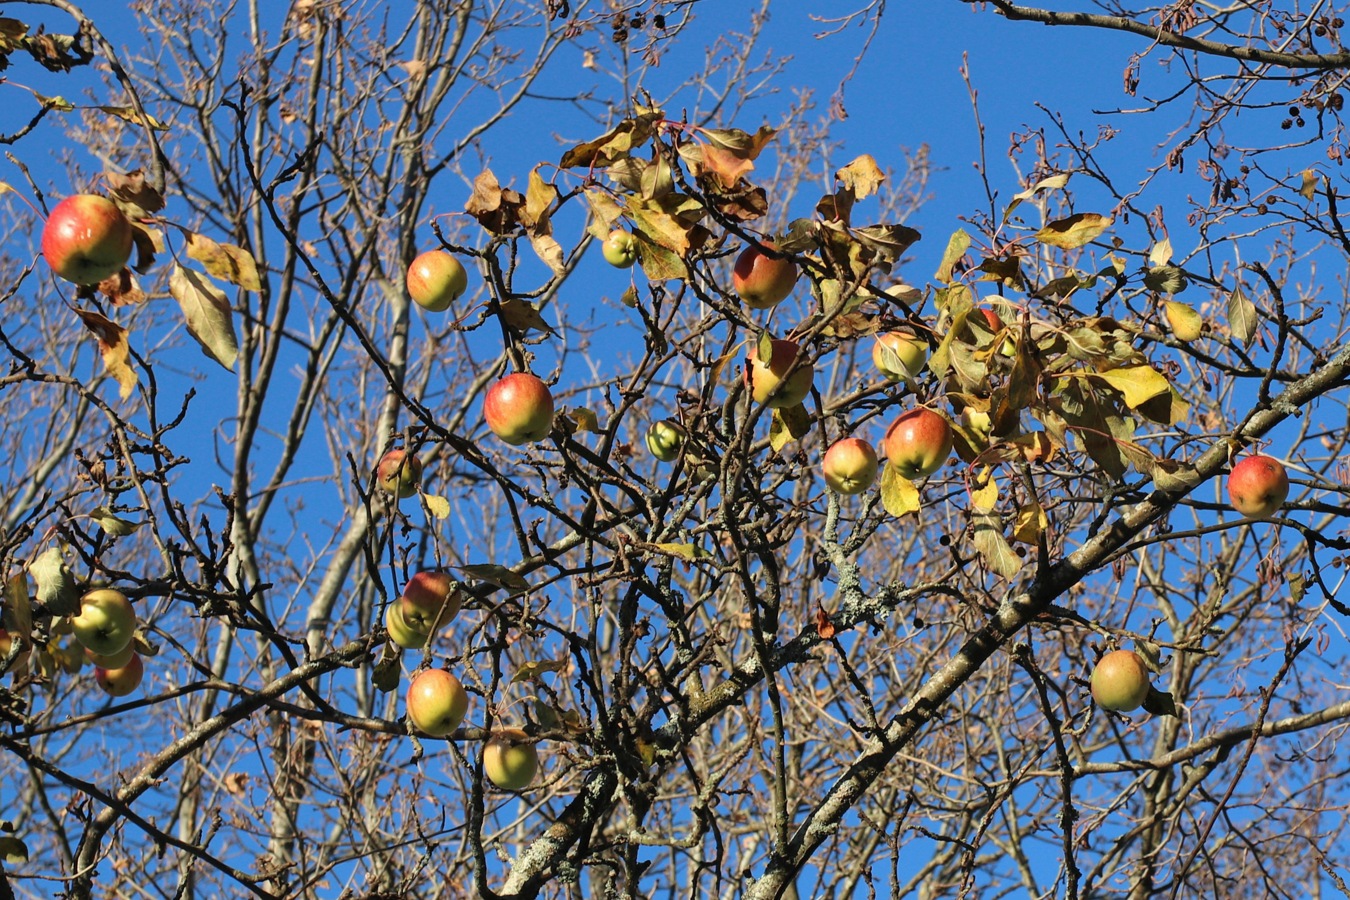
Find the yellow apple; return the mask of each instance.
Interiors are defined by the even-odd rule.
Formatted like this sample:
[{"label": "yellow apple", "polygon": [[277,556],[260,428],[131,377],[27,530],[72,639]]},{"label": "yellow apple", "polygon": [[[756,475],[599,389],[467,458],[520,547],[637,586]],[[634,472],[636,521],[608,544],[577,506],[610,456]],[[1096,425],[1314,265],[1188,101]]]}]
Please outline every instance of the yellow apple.
[{"label": "yellow apple", "polygon": [[101,656],[113,656],[119,653],[131,643],[137,626],[137,619],[134,609],[126,596],[119,591],[107,588],[88,591],[81,599],[81,611],[70,620],[71,630],[83,647]]},{"label": "yellow apple", "polygon": [[1095,702],[1104,708],[1116,711],[1128,712],[1137,709],[1144,701],[1150,689],[1150,673],[1139,656],[1131,650],[1115,650],[1107,653],[1099,660],[1090,678],[1091,693]]},{"label": "yellow apple", "polygon": [[417,729],[430,736],[443,737],[453,733],[465,716],[468,706],[468,696],[459,679],[445,669],[426,669],[417,674],[411,683],[406,698],[407,717]]},{"label": "yellow apple", "polygon": [[538,753],[535,745],[521,729],[507,728],[499,731],[486,743],[483,754],[483,769],[488,778],[498,787],[510,791],[518,791],[528,786],[535,778],[538,768]]},{"label": "yellow apple", "polygon": [[786,375],[799,354],[799,346],[793,341],[776,339],[771,342],[772,352],[767,364],[760,362],[758,355],[758,346],[750,350],[744,374],[744,380],[755,401],[773,408],[788,408],[802,402],[809,393],[813,382],[814,370],[812,364],[804,361],[791,375]]},{"label": "yellow apple", "polygon": [[849,437],[835,442],[826,452],[822,464],[824,478],[831,489],[841,494],[852,495],[866,491],[874,483],[879,467],[878,458],[871,444],[859,438]]}]

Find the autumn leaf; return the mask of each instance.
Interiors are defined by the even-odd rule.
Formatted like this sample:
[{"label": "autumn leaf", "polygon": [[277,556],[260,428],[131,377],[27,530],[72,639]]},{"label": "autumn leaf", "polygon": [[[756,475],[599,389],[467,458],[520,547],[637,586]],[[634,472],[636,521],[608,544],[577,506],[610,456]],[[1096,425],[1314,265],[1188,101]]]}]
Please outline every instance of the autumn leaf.
[{"label": "autumn leaf", "polygon": [[881,483],[881,497],[883,506],[889,514],[898,518],[910,513],[917,513],[921,507],[919,491],[913,482],[902,475],[893,464],[887,463],[884,468]]},{"label": "autumn leaf", "polygon": [[1062,249],[1074,249],[1086,245],[1099,236],[1112,224],[1114,218],[1095,213],[1077,213],[1066,218],[1050,222],[1034,235],[1035,239],[1044,244]]},{"label": "autumn leaf", "polygon": [[1070,175],[1062,173],[1044,178],[1031,187],[1014,195],[1004,213],[1002,221],[1006,223],[1014,210],[1024,202],[1032,199],[1040,192],[1063,188],[1067,184]]},{"label": "autumn leaf", "polygon": [[936,280],[945,284],[950,284],[954,279],[954,270],[957,263],[963,258],[971,243],[970,235],[963,229],[958,229],[950,238],[935,276]]},{"label": "autumn leaf", "polygon": [[779,452],[792,441],[800,441],[810,430],[811,420],[809,414],[801,402],[791,407],[774,410],[770,427],[770,445],[775,453]]},{"label": "autumn leaf", "polygon": [[199,233],[186,232],[188,256],[202,263],[208,274],[237,285],[246,290],[257,292],[262,288],[254,257],[246,250],[233,244],[219,243]]},{"label": "autumn leaf", "polygon": [[425,505],[427,510],[434,518],[443,520],[449,517],[451,510],[449,502],[445,497],[437,495],[426,494],[422,494],[422,501]]},{"label": "autumn leaf", "polygon": [[648,545],[652,549],[665,555],[672,556],[690,562],[694,562],[700,559],[710,558],[712,554],[707,550],[692,543],[657,543]]},{"label": "autumn leaf", "polygon": [[524,591],[530,588],[529,582],[521,575],[504,566],[497,564],[473,564],[454,567],[471,577],[507,589],[519,591]]},{"label": "autumn leaf", "polygon": [[1000,517],[996,513],[985,511],[978,511],[971,514],[972,542],[991,570],[1006,579],[1011,580],[1022,568],[1022,560],[1013,550],[1002,532]]},{"label": "autumn leaf", "polygon": [[169,283],[170,293],[182,308],[188,331],[200,344],[204,353],[217,361],[225,368],[232,370],[238,355],[238,346],[229,302],[223,293],[205,275],[175,264],[171,272]]},{"label": "autumn leaf", "polygon": [[1133,410],[1152,398],[1168,392],[1171,385],[1161,373],[1147,365],[1142,365],[1109,370],[1092,374],[1093,376],[1105,381],[1123,394],[1127,406]]},{"label": "autumn leaf", "polygon": [[821,605],[817,605],[815,613],[815,625],[818,635],[824,640],[830,640],[836,635],[836,629],[831,620],[827,611]]},{"label": "autumn leaf", "polygon": [[858,199],[863,199],[876,192],[887,177],[870,154],[862,154],[836,172],[835,177]]},{"label": "autumn leaf", "polygon": [[1245,344],[1249,343],[1254,336],[1258,325],[1256,306],[1248,299],[1239,285],[1229,296],[1226,310],[1230,330],[1234,338]]},{"label": "autumn leaf", "polygon": [[126,339],[127,330],[95,311],[76,308],[75,312],[87,328],[96,338],[105,369],[119,385],[119,399],[125,401],[133,394],[138,380],[137,372],[129,363],[129,346]]}]

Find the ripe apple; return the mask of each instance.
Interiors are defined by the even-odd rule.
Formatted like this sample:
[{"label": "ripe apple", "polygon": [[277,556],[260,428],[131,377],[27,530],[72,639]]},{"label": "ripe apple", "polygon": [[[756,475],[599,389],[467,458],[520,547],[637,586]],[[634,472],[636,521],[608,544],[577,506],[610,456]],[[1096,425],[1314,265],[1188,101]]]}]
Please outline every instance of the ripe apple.
[{"label": "ripe apple", "polygon": [[489,428],[501,439],[512,446],[543,440],[550,433],[554,414],[554,402],[548,387],[542,380],[530,373],[518,372],[505,376],[489,389],[484,400],[484,416]]},{"label": "ripe apple", "polygon": [[508,727],[496,733],[486,744],[483,753],[483,769],[488,778],[498,787],[510,791],[520,791],[533,781],[538,769],[538,755],[536,747],[522,730]]},{"label": "ripe apple", "polygon": [[95,679],[100,688],[113,697],[124,697],[136,690],[143,678],[144,668],[141,657],[134,652],[129,662],[121,668],[111,669],[100,667],[96,668],[94,673]]},{"label": "ripe apple", "polygon": [[1233,508],[1247,518],[1266,518],[1276,512],[1286,500],[1289,492],[1289,482],[1285,467],[1279,461],[1264,455],[1255,455],[1246,457],[1234,465],[1228,479],[1228,491]]},{"label": "ripe apple", "polygon": [[414,628],[405,621],[400,608],[400,603],[394,602],[387,606],[385,612],[385,626],[391,640],[398,646],[405,649],[419,649],[425,646],[430,637],[429,633],[422,632]]},{"label": "ripe apple", "polygon": [[638,258],[639,248],[637,239],[627,231],[620,229],[614,229],[602,244],[602,255],[609,264],[617,268],[630,268]]},{"label": "ripe apple", "polygon": [[953,433],[949,422],[943,415],[925,407],[917,407],[902,414],[887,430],[883,442],[888,460],[903,477],[912,480],[929,475],[938,470],[949,456],[953,445]]},{"label": "ripe apple", "polygon": [[85,647],[84,652],[86,659],[97,667],[111,670],[120,669],[128,665],[135,654],[135,644],[134,640],[126,645],[121,651],[106,656],[97,654]]},{"label": "ripe apple", "polygon": [[419,459],[413,454],[401,449],[393,449],[384,454],[377,465],[376,480],[378,485],[383,491],[400,499],[408,498],[416,494],[423,472],[423,467]]},{"label": "ripe apple", "polygon": [[459,679],[445,669],[426,669],[419,673],[410,684],[406,699],[407,714],[410,721],[421,732],[434,737],[442,737],[453,733],[463,719],[468,707],[468,696]]},{"label": "ripe apple", "polygon": [[805,361],[784,381],[784,377],[797,358],[799,351],[798,345],[793,341],[776,339],[771,342],[772,350],[768,364],[762,364],[758,358],[758,346],[750,350],[744,374],[745,382],[756,402],[766,404],[772,408],[788,408],[802,402],[809,393],[813,382],[814,370],[811,363]]},{"label": "ripe apple", "polygon": [[871,355],[875,366],[885,377],[894,382],[904,381],[917,377],[924,365],[927,354],[927,343],[910,332],[900,331],[877,334]]},{"label": "ripe apple", "polygon": [[1091,693],[1095,702],[1104,708],[1116,711],[1126,712],[1135,710],[1143,703],[1150,690],[1150,674],[1143,661],[1135,652],[1127,650],[1116,650],[1107,653],[1099,660],[1090,678]]},{"label": "ripe apple", "polygon": [[649,450],[654,457],[664,462],[675,461],[680,455],[688,432],[677,420],[665,419],[651,424],[646,435],[646,443]]},{"label": "ripe apple", "polygon": [[101,656],[114,656],[131,644],[136,629],[137,619],[134,609],[126,596],[115,589],[103,588],[89,591],[81,599],[81,611],[70,620],[72,632],[83,647]]},{"label": "ripe apple", "polygon": [[[753,245],[742,250],[733,268],[733,288],[745,304],[752,309],[769,309],[781,303],[791,292],[798,277],[797,266],[788,258],[773,259]],[[765,242],[764,246],[776,250],[773,244]]]},{"label": "ripe apple", "polygon": [[403,622],[413,629],[430,635],[454,619],[461,607],[462,599],[458,586],[448,573],[425,569],[413,575],[405,586],[398,605]]},{"label": "ripe apple", "polygon": [[79,285],[94,285],[119,272],[126,263],[133,249],[133,229],[129,220],[111,200],[95,194],[75,194],[64,199],[52,210],[44,226],[42,238],[42,252],[49,265],[58,276]]},{"label": "ripe apple", "polygon": [[437,249],[424,252],[417,256],[410,265],[406,274],[406,286],[413,301],[426,310],[434,312],[444,312],[467,288],[467,272],[458,259],[446,251]]},{"label": "ripe apple", "polygon": [[837,441],[827,450],[822,463],[824,478],[831,489],[839,493],[850,495],[862,493],[870,487],[875,480],[879,466],[878,458],[871,444],[861,438],[849,437]]}]

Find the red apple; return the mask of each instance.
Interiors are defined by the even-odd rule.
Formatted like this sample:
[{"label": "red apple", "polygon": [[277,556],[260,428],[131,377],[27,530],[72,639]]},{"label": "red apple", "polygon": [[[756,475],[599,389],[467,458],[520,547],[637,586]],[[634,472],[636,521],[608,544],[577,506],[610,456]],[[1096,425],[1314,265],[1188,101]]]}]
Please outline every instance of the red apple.
[{"label": "red apple", "polygon": [[79,285],[94,285],[119,272],[127,262],[133,247],[133,229],[129,220],[112,201],[102,196],[90,194],[76,194],[63,199],[51,212],[44,226],[42,238],[42,252],[49,265],[58,276]]},{"label": "red apple", "polygon": [[772,351],[768,364],[759,362],[757,345],[750,350],[744,374],[745,382],[756,402],[766,404],[772,408],[788,408],[802,402],[809,393],[813,382],[814,370],[811,363],[805,361],[787,376],[788,369],[792,367],[799,353],[799,346],[794,341],[774,339],[771,343]]},{"label": "red apple", "polygon": [[[756,247],[750,245],[739,256],[733,268],[733,287],[744,303],[752,309],[766,309],[779,305],[791,292],[798,277],[797,267],[791,260],[784,258],[775,259],[768,256]],[[765,242],[764,246],[775,250],[773,244]]]},{"label": "red apple", "polygon": [[434,312],[444,311],[463,294],[467,287],[467,272],[457,258],[443,250],[430,250],[418,255],[413,261],[406,274],[406,285],[411,299],[424,309]]},{"label": "red apple", "polygon": [[822,463],[824,478],[831,489],[839,493],[851,495],[862,493],[874,483],[879,467],[878,458],[871,444],[859,438],[849,437],[837,441],[827,450]]},{"label": "red apple", "polygon": [[415,455],[402,449],[393,449],[384,454],[377,465],[376,474],[376,482],[383,491],[400,499],[411,497],[416,493],[422,477],[423,469],[421,462]]},{"label": "red apple", "polygon": [[106,656],[95,653],[87,648],[83,649],[87,660],[98,668],[113,670],[125,667],[129,664],[131,659],[135,655],[135,643],[133,639],[120,651]]},{"label": "red apple", "polygon": [[947,460],[953,445],[953,433],[949,422],[943,415],[925,407],[917,407],[902,414],[887,430],[883,443],[889,461],[903,477],[912,480],[932,474]]},{"label": "red apple", "polygon": [[917,377],[924,365],[927,354],[927,343],[910,332],[900,331],[877,334],[873,347],[872,357],[875,367],[888,379],[895,382],[903,381]]},{"label": "red apple", "polygon": [[419,673],[410,684],[406,699],[407,715],[412,724],[422,733],[435,737],[443,737],[453,733],[463,719],[468,707],[468,696],[459,679],[444,669],[427,669]]},{"label": "red apple", "polygon": [[530,373],[520,372],[506,375],[489,389],[484,401],[484,414],[488,427],[507,444],[518,445],[543,440],[551,431],[554,412],[554,403],[548,387],[542,380]]},{"label": "red apple", "polygon": [[1265,518],[1270,516],[1282,506],[1289,494],[1289,483],[1285,467],[1278,460],[1264,455],[1253,455],[1244,458],[1232,467],[1227,486],[1231,503],[1234,509],[1247,518]]},{"label": "red apple", "polygon": [[1090,679],[1091,692],[1095,702],[1106,709],[1125,712],[1136,710],[1144,701],[1150,689],[1150,673],[1139,656],[1131,650],[1117,650],[1105,654],[1096,665]]},{"label": "red apple", "polygon": [[426,570],[415,573],[405,586],[398,605],[403,620],[409,627],[427,634],[433,633],[454,619],[461,607],[462,600],[458,585],[449,574],[440,571]]},{"label": "red apple", "polygon": [[80,612],[70,619],[71,631],[83,647],[101,656],[114,656],[124,650],[132,642],[137,624],[137,618],[133,607],[125,595],[114,589],[104,588],[89,591],[81,599]]},{"label": "red apple", "polygon": [[529,741],[528,736],[521,729],[507,728],[496,733],[485,746],[483,754],[483,769],[488,778],[497,786],[505,790],[518,791],[526,787],[533,781],[538,769],[538,755],[535,744]]},{"label": "red apple", "polygon": [[609,264],[617,268],[630,268],[638,258],[639,248],[637,239],[627,231],[620,229],[614,229],[602,244],[602,255]]},{"label": "red apple", "polygon": [[143,662],[139,655],[133,654],[130,660],[125,666],[116,669],[96,668],[94,673],[96,682],[105,692],[114,697],[124,697],[134,692],[141,682],[144,672]]}]

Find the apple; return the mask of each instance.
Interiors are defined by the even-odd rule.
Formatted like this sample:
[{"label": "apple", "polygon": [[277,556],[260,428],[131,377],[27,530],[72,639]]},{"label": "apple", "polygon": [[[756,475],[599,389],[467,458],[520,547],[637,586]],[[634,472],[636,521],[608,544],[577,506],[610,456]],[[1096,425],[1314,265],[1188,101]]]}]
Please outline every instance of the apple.
[{"label": "apple", "polygon": [[467,287],[467,272],[458,259],[446,251],[437,249],[424,252],[414,258],[406,273],[406,285],[410,298],[421,307],[432,312],[442,312],[449,308],[451,304],[463,294]]},{"label": "apple", "polygon": [[122,650],[116,653],[107,655],[100,655],[86,648],[84,650],[85,658],[97,667],[111,670],[120,669],[128,665],[135,654],[135,644],[134,640],[126,645]]},{"label": "apple", "polygon": [[94,674],[97,683],[105,692],[114,697],[124,697],[136,690],[143,678],[144,668],[141,657],[134,652],[129,662],[121,668],[109,669],[101,667],[96,668]]},{"label": "apple", "polygon": [[688,432],[677,420],[666,419],[652,423],[646,434],[646,443],[649,450],[654,457],[664,462],[675,461],[680,455]]},{"label": "apple", "polygon": [[860,438],[850,437],[834,442],[826,452],[822,464],[824,478],[831,489],[842,494],[852,495],[862,493],[874,483],[879,467],[878,458],[871,444]]},{"label": "apple", "polygon": [[[996,335],[1006,331],[1007,327],[994,309],[987,307],[980,307],[975,311],[982,315],[989,328]],[[1002,356],[1011,357],[1016,356],[1016,346],[1011,337],[1005,336],[999,347],[999,352]]]},{"label": "apple", "polygon": [[432,737],[443,737],[453,733],[463,719],[468,707],[468,696],[459,679],[445,669],[427,669],[422,671],[412,680],[406,698],[407,718],[420,731]]},{"label": "apple", "polygon": [[52,270],[59,276],[78,285],[94,285],[119,272],[129,259],[133,246],[133,228],[129,220],[111,200],[95,194],[75,194],[64,199],[52,210],[44,226],[41,245],[42,253]]},{"label": "apple", "polygon": [[875,366],[885,377],[894,382],[904,381],[917,377],[925,364],[928,348],[927,343],[910,332],[900,331],[877,334],[871,355]]},{"label": "apple", "polygon": [[483,754],[483,769],[488,778],[498,787],[510,791],[520,791],[533,781],[538,769],[538,755],[536,747],[522,729],[508,728],[498,732],[486,743]]},{"label": "apple", "polygon": [[1263,455],[1255,455],[1246,457],[1234,465],[1229,476],[1227,486],[1232,507],[1247,518],[1266,518],[1276,512],[1286,500],[1289,492],[1289,482],[1285,467],[1276,459]]},{"label": "apple", "polygon": [[947,460],[953,445],[953,433],[949,422],[943,415],[925,407],[917,407],[902,414],[887,430],[883,442],[888,460],[903,477],[912,480],[932,474]]},{"label": "apple", "polygon": [[554,413],[554,402],[548,387],[542,380],[530,373],[518,372],[506,376],[489,388],[484,401],[484,416],[488,426],[499,438],[511,445],[519,445],[542,440],[550,434]]},{"label": "apple", "polygon": [[744,374],[745,382],[756,402],[766,404],[772,408],[788,408],[802,402],[809,393],[813,383],[814,371],[811,362],[804,362],[784,381],[785,376],[798,357],[799,347],[794,341],[776,339],[771,342],[772,351],[768,364],[762,364],[758,358],[758,347],[751,348]]},{"label": "apple", "polygon": [[430,637],[429,633],[420,631],[408,624],[402,615],[400,603],[394,602],[387,606],[385,612],[385,626],[391,640],[399,647],[406,649],[419,649],[425,646]]},{"label": "apple", "polygon": [[630,268],[638,258],[639,248],[637,239],[627,231],[620,229],[614,229],[602,244],[602,255],[609,264],[617,268]]},{"label": "apple", "polygon": [[[733,288],[745,304],[752,309],[769,309],[781,303],[791,292],[798,277],[797,267],[790,259],[784,258],[775,259],[762,252],[758,247],[750,246],[743,250],[737,259],[733,269]],[[772,250],[776,249],[773,244],[765,242],[764,246]]]},{"label": "apple", "polygon": [[379,487],[386,493],[402,499],[415,495],[423,473],[423,467],[417,456],[402,449],[393,449],[384,454],[377,465],[376,480]]},{"label": "apple", "polygon": [[112,657],[131,644],[137,625],[137,618],[131,603],[125,595],[115,589],[103,588],[89,591],[81,599],[81,611],[70,620],[72,632],[83,647],[101,656]]},{"label": "apple", "polygon": [[1135,652],[1127,650],[1116,650],[1107,653],[1099,660],[1090,677],[1091,692],[1095,702],[1106,709],[1124,712],[1133,711],[1143,703],[1150,690],[1150,674],[1143,661]]},{"label": "apple", "polygon": [[453,620],[460,610],[462,600],[458,585],[449,574],[440,571],[426,570],[415,573],[405,586],[398,605],[402,620],[413,629],[429,635]]}]

